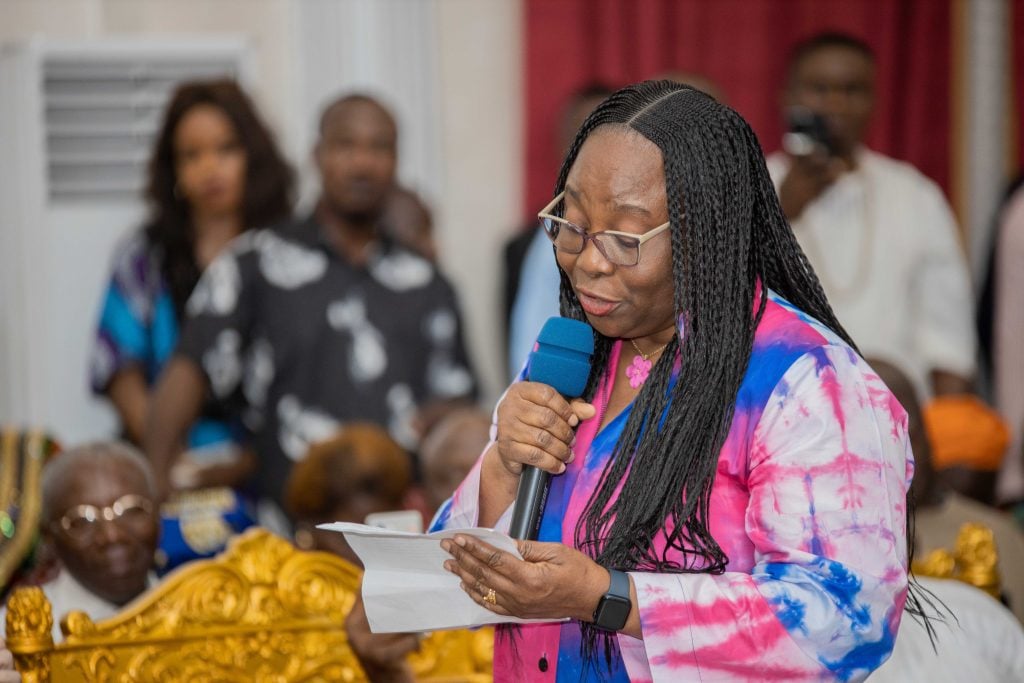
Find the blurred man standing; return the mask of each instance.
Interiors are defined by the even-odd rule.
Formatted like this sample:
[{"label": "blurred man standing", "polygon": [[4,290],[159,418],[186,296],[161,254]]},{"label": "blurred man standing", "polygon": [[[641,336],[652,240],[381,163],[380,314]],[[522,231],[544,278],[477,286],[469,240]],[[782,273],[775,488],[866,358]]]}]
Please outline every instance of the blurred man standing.
[{"label": "blurred man standing", "polygon": [[887,359],[907,371],[922,397],[970,391],[974,372],[975,345],[969,278],[952,213],[939,187],[911,166],[867,149],[863,143],[874,105],[875,58],[870,48],[858,39],[839,34],[822,34],[797,45],[790,60],[785,100],[791,130],[802,134],[788,137],[787,151],[774,154],[767,161],[787,217],[824,287],[838,317],[864,354]]},{"label": "blurred man standing", "polygon": [[452,287],[429,261],[389,240],[380,229],[381,218],[394,185],[397,154],[397,128],[393,117],[378,101],[363,95],[348,95],[329,105],[322,115],[319,140],[314,153],[322,185],[322,195],[312,215],[296,225],[249,232],[209,266],[188,304],[180,344],[156,391],[147,442],[162,493],[168,490],[167,474],[187,425],[198,411],[207,388],[224,410],[242,415],[261,465],[256,485],[261,496],[281,502],[283,485],[293,462],[305,456],[310,444],[330,437],[347,421],[368,421],[382,426],[406,449],[417,446],[414,424],[418,410],[429,404],[473,397],[477,388],[462,340],[461,318]]}]

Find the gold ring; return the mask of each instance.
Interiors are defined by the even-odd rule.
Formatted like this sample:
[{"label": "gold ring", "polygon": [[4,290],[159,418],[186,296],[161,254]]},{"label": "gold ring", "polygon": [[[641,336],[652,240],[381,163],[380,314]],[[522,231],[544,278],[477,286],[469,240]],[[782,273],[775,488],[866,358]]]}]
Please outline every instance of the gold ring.
[{"label": "gold ring", "polygon": [[497,599],[495,590],[491,588],[483,598],[483,600],[491,605],[496,605]]}]

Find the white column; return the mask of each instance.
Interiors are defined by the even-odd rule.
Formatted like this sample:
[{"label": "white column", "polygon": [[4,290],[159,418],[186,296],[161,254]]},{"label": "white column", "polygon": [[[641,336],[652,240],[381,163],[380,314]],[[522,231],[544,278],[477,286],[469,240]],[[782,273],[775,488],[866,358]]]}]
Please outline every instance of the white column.
[{"label": "white column", "polygon": [[523,43],[522,8],[519,0],[439,0],[442,99],[442,129],[445,187],[437,222],[444,230],[439,234],[443,266],[456,285],[463,304],[474,360],[485,387],[484,397],[488,410],[507,383],[501,301],[502,267],[502,245],[523,222],[521,201],[524,149]]},{"label": "white column", "polygon": [[992,237],[991,232],[993,217],[1006,183],[1007,146],[1009,139],[1007,112],[1008,103],[1009,51],[1007,23],[1011,17],[1006,0],[972,0],[967,3],[964,60],[965,89],[965,130],[960,143],[966,147],[960,157],[965,160],[964,179],[964,212],[968,252],[976,284],[983,274]]},{"label": "white column", "polygon": [[295,90],[298,96],[297,117],[293,124],[299,127],[290,137],[298,141],[300,166],[303,171],[303,195],[306,200],[312,199],[317,191],[310,155],[320,114],[325,105],[341,94],[358,91],[380,98],[397,117],[400,132],[399,179],[433,202],[442,194],[441,152],[439,113],[438,54],[436,21],[437,3],[433,1],[393,0],[301,0],[295,4],[294,43],[298,52]]}]

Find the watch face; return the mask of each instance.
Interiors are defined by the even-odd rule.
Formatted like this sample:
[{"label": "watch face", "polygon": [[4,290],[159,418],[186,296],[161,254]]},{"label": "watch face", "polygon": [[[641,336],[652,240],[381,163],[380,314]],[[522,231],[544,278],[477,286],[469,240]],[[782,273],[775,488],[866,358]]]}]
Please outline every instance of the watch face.
[{"label": "watch face", "polygon": [[606,595],[600,605],[595,621],[596,625],[601,628],[609,630],[617,631],[624,627],[631,610],[631,604],[629,600],[610,595]]}]

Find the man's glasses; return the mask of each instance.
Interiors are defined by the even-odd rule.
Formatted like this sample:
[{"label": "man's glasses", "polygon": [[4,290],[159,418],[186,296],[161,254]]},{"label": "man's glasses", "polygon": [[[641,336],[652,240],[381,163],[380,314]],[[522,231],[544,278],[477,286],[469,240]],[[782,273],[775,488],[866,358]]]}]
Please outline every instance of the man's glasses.
[{"label": "man's glasses", "polygon": [[637,265],[639,259],[640,245],[671,227],[669,221],[640,235],[617,231],[604,231],[592,234],[572,223],[551,213],[554,208],[564,197],[564,190],[537,214],[547,235],[557,250],[572,254],[581,254],[588,240],[593,242],[604,258],[615,265],[629,267]]},{"label": "man's glasses", "polygon": [[148,498],[135,494],[126,494],[115,501],[110,506],[98,507],[88,504],[78,505],[66,511],[59,521],[61,528],[70,535],[83,542],[87,542],[93,539],[103,521],[115,522],[131,529],[140,529],[151,521],[154,505]]}]

